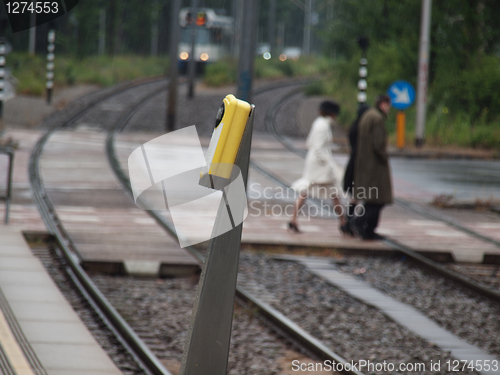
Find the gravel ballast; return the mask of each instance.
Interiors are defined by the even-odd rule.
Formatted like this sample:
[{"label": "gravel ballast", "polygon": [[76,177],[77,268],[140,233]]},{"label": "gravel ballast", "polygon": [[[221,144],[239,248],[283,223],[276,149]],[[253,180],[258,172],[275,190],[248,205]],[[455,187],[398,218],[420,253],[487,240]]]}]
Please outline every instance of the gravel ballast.
[{"label": "gravel ballast", "polygon": [[[193,280],[185,279],[143,279],[127,277],[117,277],[94,275],[93,279],[100,289],[137,332],[145,332],[149,335],[153,334],[158,340],[158,345],[152,348],[153,352],[161,359],[167,359],[176,361],[180,363],[196,290],[196,285]],[[278,359],[284,357],[287,346],[259,321],[256,315],[238,307],[235,309],[228,367],[228,374],[278,374],[280,370]]]},{"label": "gravel ballast", "polygon": [[[443,363],[453,358],[438,348],[398,325],[374,308],[363,304],[344,292],[332,286],[322,279],[309,273],[303,266],[293,262],[274,260],[265,255],[243,255],[240,264],[240,272],[246,281],[241,285],[251,290],[254,283],[262,290],[253,292],[273,296],[268,303],[297,323],[304,329],[322,341],[334,351],[350,361],[370,360],[375,363],[387,362],[396,364],[403,363],[424,363],[429,367],[430,361]],[[417,374],[430,374],[428,367],[426,371],[412,371],[406,373]],[[437,371],[431,373],[448,374],[442,365],[441,372]],[[369,374],[390,372],[376,372],[364,371]],[[463,375],[476,373],[464,371]]]},{"label": "gravel ballast", "polygon": [[[480,295],[419,266],[403,257],[393,258],[350,256],[346,258],[347,264],[339,267],[341,271],[353,274],[364,280],[372,286],[397,300],[410,305],[414,307],[446,329],[471,344],[479,347],[493,355],[500,357],[500,304]],[[365,273],[359,273],[364,267]]]}]

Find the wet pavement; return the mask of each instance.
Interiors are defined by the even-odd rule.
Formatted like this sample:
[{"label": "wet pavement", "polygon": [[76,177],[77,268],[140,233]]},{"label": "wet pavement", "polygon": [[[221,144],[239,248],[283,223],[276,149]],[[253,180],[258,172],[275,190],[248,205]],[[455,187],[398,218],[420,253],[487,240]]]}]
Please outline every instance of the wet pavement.
[{"label": "wet pavement", "polygon": [[[69,230],[92,260],[131,260],[152,262],[163,257],[162,249],[174,250],[178,246],[173,239],[159,240],[164,234],[155,225],[152,219],[138,209],[121,190],[104,157],[104,139],[106,135],[98,126],[105,119],[96,116],[84,120],[75,131],[62,132],[53,137],[46,150],[42,164],[44,177],[49,194]],[[247,245],[305,248],[389,251],[382,243],[371,241],[365,242],[340,235],[337,220],[322,218],[317,209],[310,214],[299,218],[302,234],[297,235],[286,230],[294,200],[293,195],[278,196],[281,187],[255,169],[251,169],[248,190],[250,202],[249,216],[244,224],[243,243]],[[441,194],[454,195],[456,199],[467,200],[500,198],[500,162],[479,160],[431,160],[391,158],[396,197],[424,204]],[[445,224],[424,218],[391,205],[383,211],[380,232],[421,251],[452,255],[456,261],[482,262],[485,255],[496,260],[500,255],[500,248],[467,236]],[[13,224],[21,226],[25,230],[46,230],[31,199],[27,175],[27,164],[31,148],[42,132],[34,130],[9,130],[10,134],[21,142],[15,158],[14,193],[11,218]],[[261,123],[256,125],[252,155],[253,160],[289,185],[302,175],[304,160],[288,151],[270,135],[265,133],[265,126]],[[137,114],[131,124],[131,130],[117,137],[117,151],[122,164],[126,166],[129,153],[141,144],[162,134],[163,122],[158,119],[165,99],[160,95]],[[484,234],[495,238],[499,238],[500,216],[477,212],[472,215],[456,215],[462,223]],[[122,108],[108,103],[100,107],[109,115],[115,112],[118,116]],[[6,178],[5,161],[0,158],[0,182]],[[99,245],[105,236],[121,245]],[[348,155],[336,154],[335,158],[342,165],[346,164]],[[145,232],[150,236],[159,236],[157,240],[140,238]],[[205,132],[201,131],[203,146],[209,144]],[[294,143],[300,147],[304,146],[303,140],[295,138]],[[140,132],[146,122],[150,132]],[[220,90],[207,96],[221,97]],[[192,221],[193,232],[196,232],[196,221]],[[4,208],[0,204],[0,216]],[[199,106],[198,102],[188,106]],[[313,210],[314,205],[307,205]]]}]

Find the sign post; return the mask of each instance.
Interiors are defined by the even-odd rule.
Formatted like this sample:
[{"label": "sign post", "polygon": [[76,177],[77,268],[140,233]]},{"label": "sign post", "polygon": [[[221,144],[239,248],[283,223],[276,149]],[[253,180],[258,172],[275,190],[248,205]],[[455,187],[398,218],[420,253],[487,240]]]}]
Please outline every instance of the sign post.
[{"label": "sign post", "polygon": [[405,146],[406,130],[405,132],[406,120],[406,115],[404,111],[398,111],[396,121],[397,143],[397,148],[402,150]]},{"label": "sign post", "polygon": [[413,87],[408,81],[399,80],[392,83],[389,87],[387,93],[391,100],[391,105],[398,110],[396,122],[397,142],[398,149],[401,149],[405,147],[405,140],[406,136],[405,132],[406,124],[406,115],[404,111],[412,105],[415,99],[415,91]]}]

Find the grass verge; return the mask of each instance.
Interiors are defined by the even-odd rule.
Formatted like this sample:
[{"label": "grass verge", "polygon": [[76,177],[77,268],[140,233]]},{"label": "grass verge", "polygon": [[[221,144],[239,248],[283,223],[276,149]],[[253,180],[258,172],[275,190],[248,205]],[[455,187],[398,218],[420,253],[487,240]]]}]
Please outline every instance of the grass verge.
[{"label": "grass verge", "polygon": [[[150,76],[164,75],[168,68],[168,59],[163,57],[123,56],[94,56],[79,60],[63,56],[55,56],[54,83],[56,88],[80,84],[96,84],[100,86],[109,86],[124,81]],[[12,53],[6,56],[7,66],[18,81],[16,92],[22,94],[39,96],[43,94],[45,89],[46,60],[44,56],[33,56],[23,53]]]}]

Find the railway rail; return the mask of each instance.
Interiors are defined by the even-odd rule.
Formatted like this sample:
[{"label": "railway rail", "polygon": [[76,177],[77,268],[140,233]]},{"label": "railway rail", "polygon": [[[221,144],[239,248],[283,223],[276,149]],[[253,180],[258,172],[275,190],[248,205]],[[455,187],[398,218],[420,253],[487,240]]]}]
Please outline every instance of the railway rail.
[{"label": "railway rail", "polygon": [[[81,257],[75,245],[71,240],[46,193],[41,175],[39,162],[44,146],[52,134],[61,129],[69,126],[93,108],[103,102],[124,92],[136,89],[141,86],[151,84],[150,80],[143,82],[137,82],[122,86],[102,96],[93,100],[83,108],[78,110],[68,118],[52,126],[40,139],[35,146],[30,157],[29,170],[29,177],[34,198],[44,221],[49,231],[54,237],[68,264],[67,272],[77,288],[121,344],[134,359],[147,375],[170,375],[170,373],[120,315],[95,285],[91,279],[80,265]],[[164,90],[163,86],[160,90]]]},{"label": "railway rail", "polygon": [[[383,241],[385,244],[437,273],[495,301],[500,302],[500,292],[482,284],[478,278],[474,278],[468,277],[466,273],[457,272],[452,268],[446,267],[424,256],[407,246],[397,241],[386,237]],[[458,223],[453,220],[442,215],[438,215],[429,211],[422,207],[399,198],[395,198],[395,203],[400,207],[424,217],[445,223],[466,234],[500,247],[500,242],[497,240],[479,233]],[[276,129],[275,117],[279,109],[289,100],[300,93],[301,89],[296,89],[283,96],[275,102],[268,111],[265,119],[267,130],[285,147],[290,151],[299,156],[305,158],[306,152],[298,148]],[[289,188],[288,184],[267,169],[252,161],[251,162],[252,167],[284,188]]]},{"label": "railway rail", "polygon": [[[103,101],[127,90],[131,90],[149,82],[143,82],[123,87],[89,103],[85,108],[81,109],[62,122],[52,127],[40,140],[33,152],[30,162],[30,178],[37,203],[48,228],[55,237],[67,260],[70,265],[70,276],[76,283],[80,285],[81,293],[86,296],[90,304],[97,307],[98,313],[116,335],[118,339],[137,361],[146,374],[170,374],[147,346],[118,314],[113,306],[108,302],[79,265],[80,259],[78,250],[66,232],[45,192],[40,175],[38,161],[44,146],[51,134],[58,130],[69,126],[88,111]],[[285,336],[312,357],[322,360],[347,363],[342,357],[333,352],[323,343],[307,333],[296,324],[269,304],[257,298],[242,287],[237,288],[237,299],[242,305],[253,306],[275,330]],[[106,143],[106,150],[108,158],[114,172],[126,191],[131,195],[130,184],[117,159],[114,148],[114,139],[117,133],[125,128],[135,113],[162,92],[166,88],[157,88],[137,101],[131,108],[126,111],[108,132]],[[158,212],[148,211],[161,227],[176,238],[174,226]],[[299,91],[293,90],[273,105],[266,115],[266,123],[269,127],[268,120],[273,120],[280,106]],[[286,188],[286,183],[278,178],[271,172],[252,161],[251,167]],[[304,155],[303,151],[295,148],[286,138],[275,132],[274,134],[286,147]],[[295,85],[299,86],[304,82],[293,82],[278,86],[274,85],[260,89],[255,94],[264,93],[275,88]],[[202,263],[204,257],[194,246],[187,249]],[[435,263],[415,252],[422,263]],[[452,275],[467,279],[453,271],[446,269]],[[343,373],[362,374],[355,371],[346,371]],[[272,129],[276,130],[273,123],[269,133],[273,134]],[[499,294],[488,289],[487,295],[492,291],[494,295]],[[481,285],[477,284],[482,289],[486,289]],[[412,259],[412,255],[406,254]],[[471,287],[470,281],[467,286]]]},{"label": "railway rail", "polygon": [[[238,301],[245,306],[251,306],[257,309],[266,322],[274,327],[278,332],[286,337],[298,347],[313,357],[322,360],[328,360],[337,363],[345,364],[347,361],[339,355],[334,352],[321,342],[303,330],[295,323],[265,302],[257,298],[240,286],[236,287],[236,296]],[[126,175],[117,157],[114,146],[114,141],[117,133],[123,130],[134,113],[147,103],[147,100],[139,103],[121,118],[109,132],[106,142],[106,150],[111,167],[116,176],[124,188],[131,197],[133,196],[129,178]],[[175,238],[178,238],[173,224],[164,217],[159,211],[153,210],[147,210],[152,217],[164,230]],[[303,85],[302,81],[297,82],[274,85],[257,90],[255,93],[257,95],[276,88],[281,88],[296,85]],[[184,247],[202,264],[204,258],[203,254],[193,246]],[[362,375],[362,372],[347,369],[341,373],[350,374]]]},{"label": "railway rail", "polygon": [[[49,231],[54,237],[68,265],[67,272],[72,281],[117,339],[134,359],[146,374],[161,375],[166,375],[170,373],[137,334],[121,316],[98,288],[80,265],[82,259],[77,248],[66,231],[58,215],[45,190],[41,175],[39,162],[44,146],[52,135],[59,130],[67,128],[89,111],[105,101],[127,91],[157,82],[148,81],[142,82],[135,82],[115,89],[91,101],[82,108],[77,110],[67,118],[51,126],[37,143],[30,157],[29,170],[30,182],[35,200],[44,221]],[[348,363],[345,359],[335,353],[318,340],[303,330],[296,324],[266,303],[252,295],[239,286],[237,292],[237,298],[242,304],[254,306],[266,321],[303,351],[317,359],[343,363]],[[106,144],[106,151],[113,170],[127,192],[131,194],[130,183],[121,168],[114,152],[113,142],[115,134],[126,126],[131,117],[143,106],[166,89],[163,85],[144,96],[118,120],[109,132]],[[158,223],[162,227],[169,233],[175,236],[175,230],[172,224],[162,217],[158,212],[148,211]],[[187,248],[201,263],[204,256],[194,247]],[[342,373],[362,375],[360,371],[346,370]],[[276,85],[259,90],[257,94],[276,88]],[[303,82],[285,83],[283,87],[296,84]]]}]

